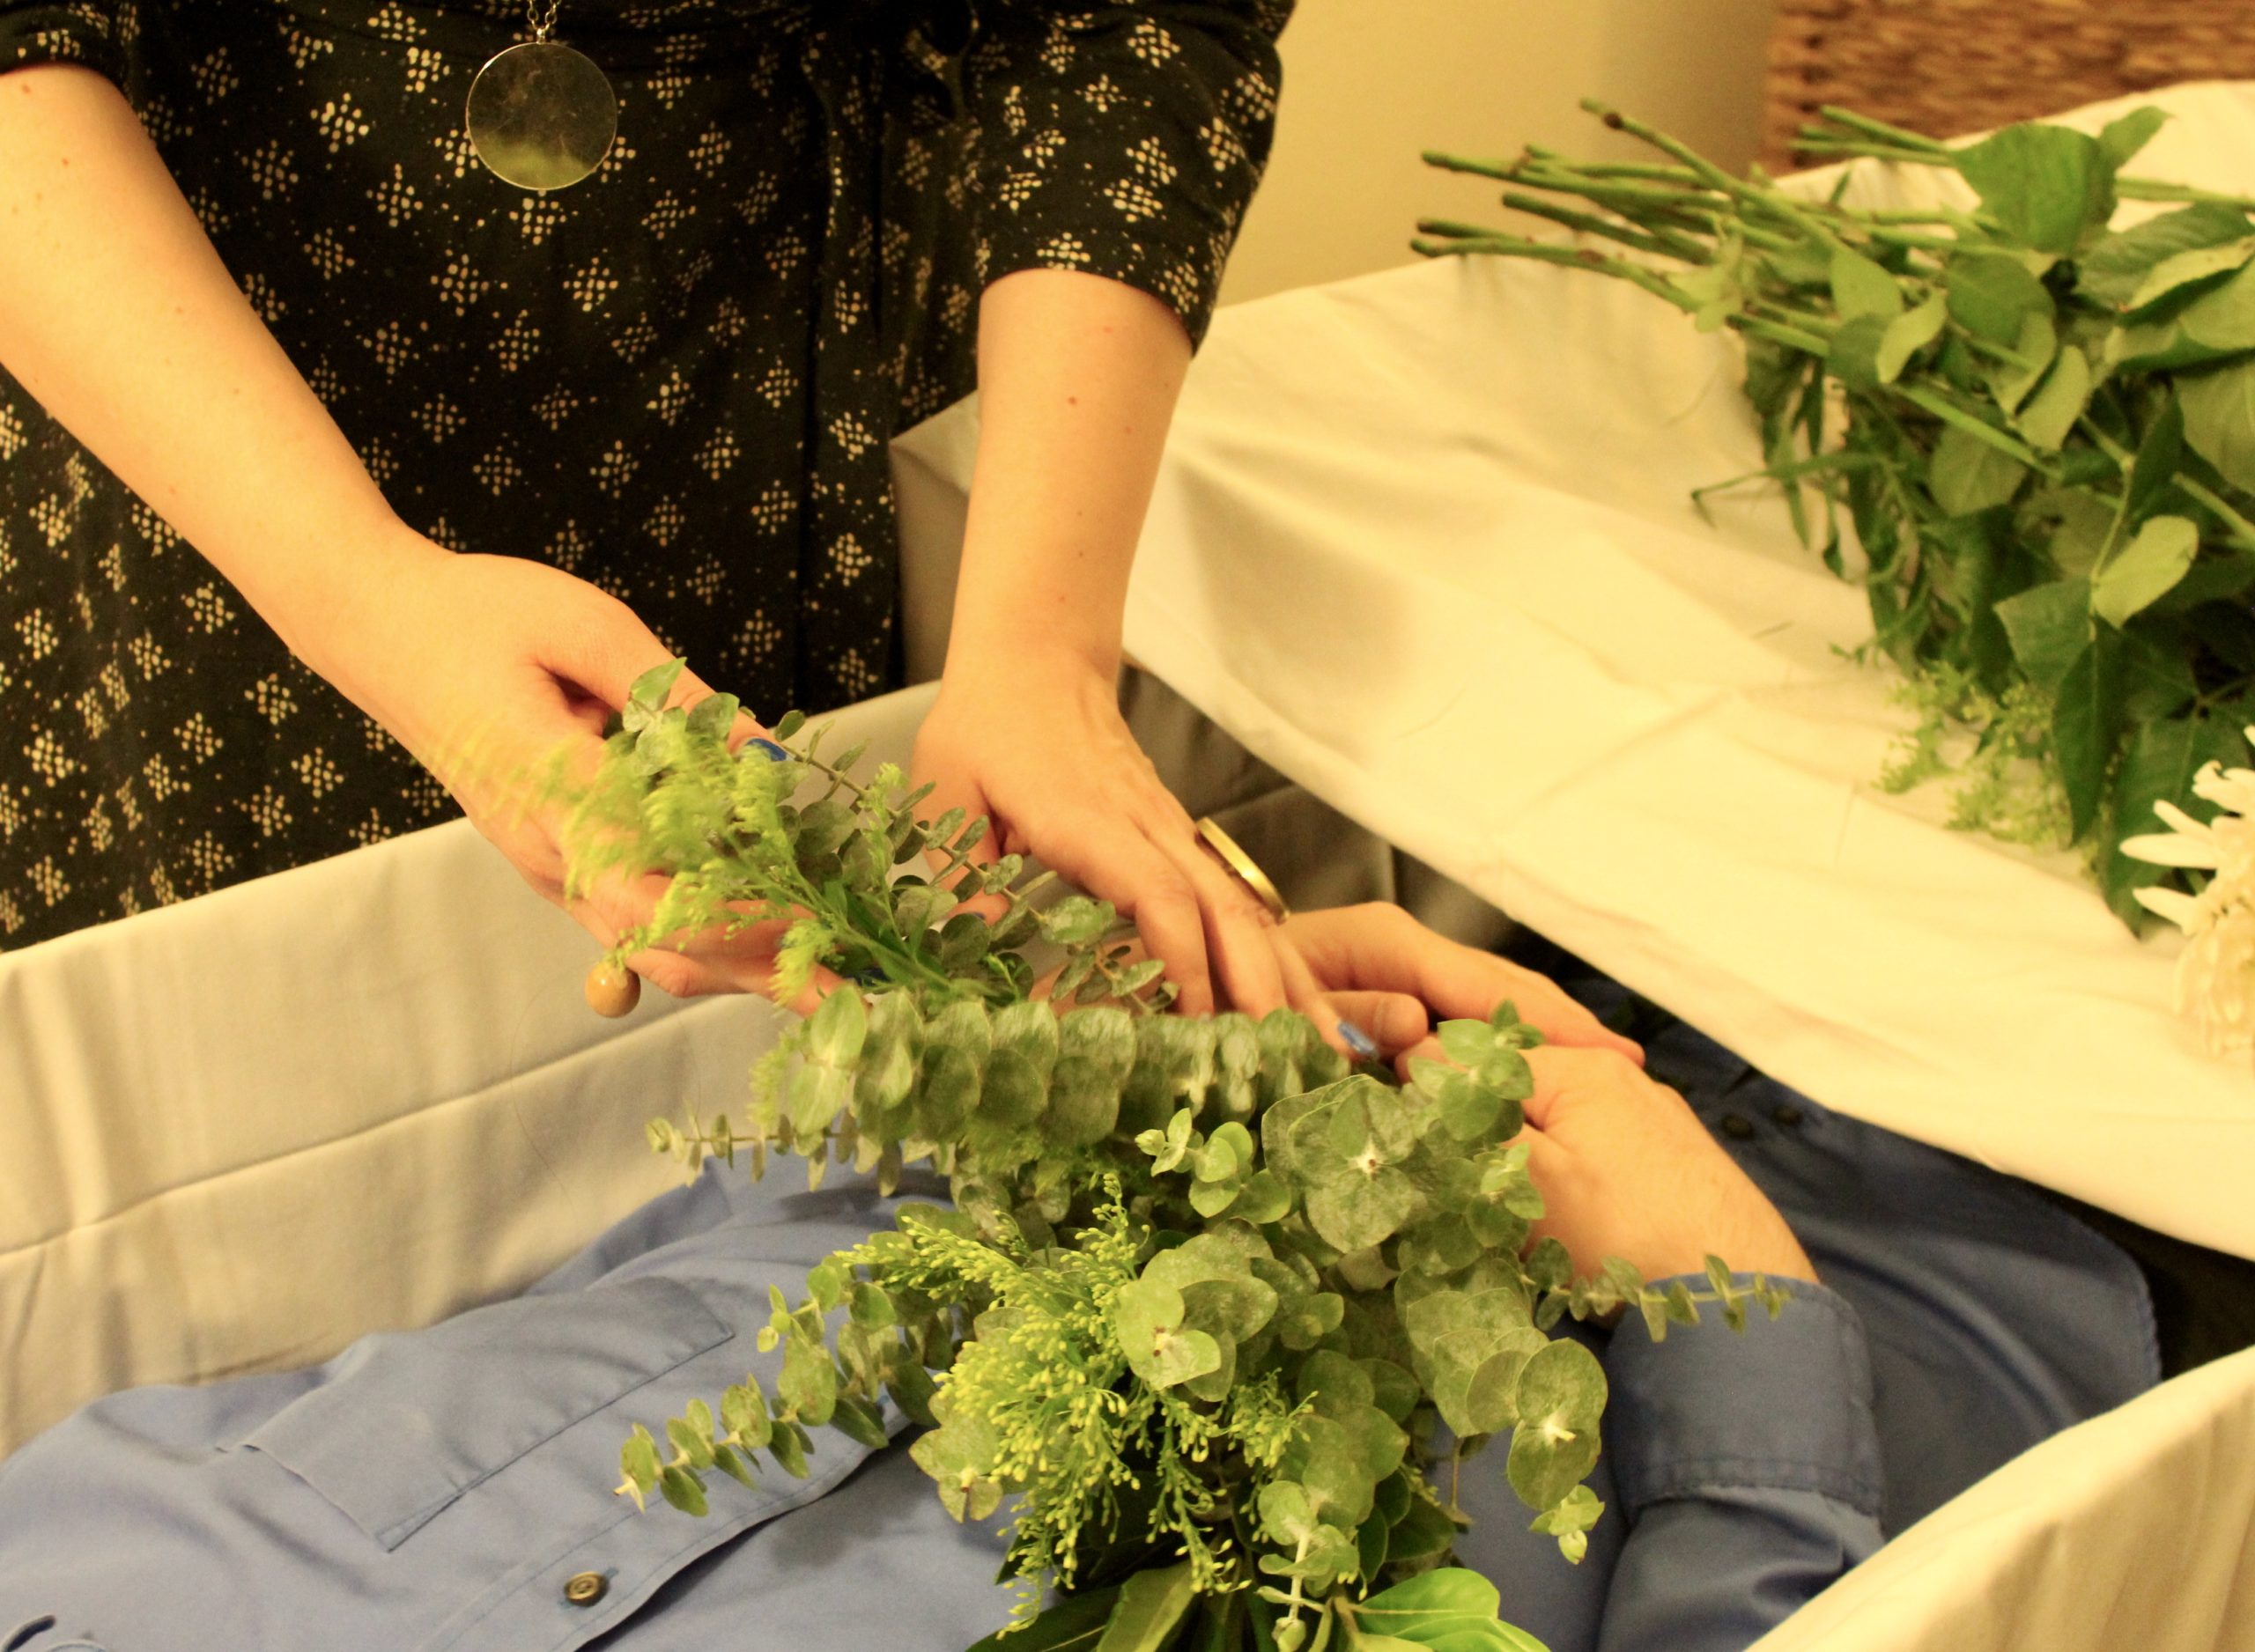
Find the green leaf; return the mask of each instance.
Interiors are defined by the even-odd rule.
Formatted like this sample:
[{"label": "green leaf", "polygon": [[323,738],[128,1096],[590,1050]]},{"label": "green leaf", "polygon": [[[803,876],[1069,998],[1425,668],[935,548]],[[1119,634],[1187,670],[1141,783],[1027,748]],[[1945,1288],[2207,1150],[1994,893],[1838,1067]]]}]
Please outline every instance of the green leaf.
[{"label": "green leaf", "polygon": [[2118,628],[2174,586],[2190,568],[2200,546],[2196,524],[2183,517],[2164,515],[2149,518],[2132,542],[2101,569],[2091,584],[2091,608],[2098,617]]},{"label": "green leaf", "polygon": [[2064,674],[2058,690],[2052,721],[2053,743],[2069,805],[2071,835],[2079,840],[2096,821],[2111,759],[2119,740],[2124,719],[2120,676],[2120,639],[2118,632],[2102,627]]},{"label": "green leaf", "polygon": [[1357,1627],[1365,1634],[1388,1635],[1419,1644],[1429,1644],[1434,1633],[1445,1633],[1464,1624],[1495,1623],[1501,1606],[1499,1589],[1483,1575],[1464,1567],[1444,1567],[1428,1571],[1368,1597],[1356,1608]]},{"label": "green leaf", "polygon": [[2243,267],[2255,254],[2255,238],[2244,238],[2238,240],[2182,252],[2161,261],[2149,269],[2123,307],[2125,319],[2143,321],[2167,299],[2181,303],[2196,296],[2187,289],[2214,286],[2222,277]]},{"label": "green leaf", "polygon": [[2118,847],[2121,838],[2162,829],[2152,806],[2158,800],[2168,800],[2203,819],[2214,808],[2192,793],[2191,778],[2206,762],[2237,763],[2244,756],[2244,745],[2233,719],[2196,715],[2151,721],[2135,729],[2127,743],[2111,800],[2111,813],[2097,870],[2110,907],[2133,930],[2141,928],[2147,916],[2132,892],[2161,881],[2168,869],[2123,855]]},{"label": "green leaf", "polygon": [[2094,384],[2089,359],[2081,350],[2071,346],[2064,349],[2034,395],[2021,407],[2015,424],[2025,439],[2040,452],[2057,451],[2086,409]]},{"label": "green leaf", "polygon": [[795,1415],[796,1420],[810,1426],[820,1426],[830,1421],[837,1405],[839,1388],[837,1368],[827,1348],[814,1338],[794,1333],[787,1339],[782,1368],[776,1379],[777,1399]]},{"label": "green leaf", "polygon": [[[2155,604],[2152,612],[2157,616],[2178,616],[2203,604],[2245,597],[2255,584],[2255,552],[2235,552],[2225,555],[2202,557],[2179,584]],[[2250,605],[2243,601],[2243,610]]]},{"label": "green leaf", "polygon": [[1939,436],[1929,466],[1928,484],[1935,500],[1946,515],[1967,516],[2010,501],[2028,473],[2023,465],[1956,426],[1946,426]]},{"label": "green leaf", "polygon": [[1951,255],[1945,267],[1948,314],[1970,333],[1994,343],[2015,347],[2030,318],[2037,316],[2048,321],[2055,313],[2055,303],[2041,280],[2009,254],[1963,250]]},{"label": "green leaf", "polygon": [[1845,321],[1836,329],[1825,357],[1825,370],[1850,388],[1869,390],[1882,382],[1878,362],[1890,321],[1886,316],[1866,314]]},{"label": "green leaf", "polygon": [[1998,603],[1995,611],[2009,639],[2014,656],[2031,682],[2047,690],[2054,690],[2091,638],[2091,588],[2089,580],[2076,578],[2037,586]]},{"label": "green leaf", "polygon": [[1076,946],[1098,940],[1112,926],[1115,914],[1110,904],[1076,895],[1061,900],[1041,915],[1042,932],[1048,940],[1061,946]]},{"label": "green leaf", "polygon": [[1437,1030],[1443,1051],[1449,1059],[1467,1068],[1477,1067],[1499,1044],[1496,1030],[1486,1021],[1468,1020],[1445,1020]]},{"label": "green leaf", "polygon": [[661,1493],[670,1505],[695,1517],[703,1517],[709,1510],[703,1485],[685,1469],[676,1466],[668,1466],[662,1470],[659,1484]]},{"label": "green leaf", "polygon": [[2016,239],[2038,250],[2062,254],[2072,253],[2089,231],[2103,228],[2114,208],[2113,168],[2098,140],[2061,126],[2025,123],[2006,128],[1955,154],[1962,174],[1981,198],[1985,210]]},{"label": "green leaf", "polygon": [[703,1406],[703,1428],[699,1428],[694,1417],[671,1419],[667,1423],[668,1438],[678,1454],[686,1458],[688,1466],[698,1471],[713,1466],[711,1417],[709,1408],[700,1400],[693,1403],[692,1410]]},{"label": "green leaf", "polygon": [[674,657],[651,667],[637,676],[629,687],[629,705],[652,712],[663,708],[674,685],[685,668],[686,658]]},{"label": "green leaf", "polygon": [[2044,314],[2028,314],[2015,345],[2016,360],[1993,363],[1985,370],[1990,387],[1999,406],[2010,417],[2045,374],[2058,353],[2059,343],[2054,323]]},{"label": "green leaf", "polygon": [[1295,1547],[1318,1523],[1315,1508],[1305,1487],[1291,1480],[1274,1480],[1261,1488],[1256,1503],[1264,1534],[1281,1547]]},{"label": "green leaf", "polygon": [[2241,240],[2255,230],[2243,212],[2220,203],[2200,203],[2172,211],[2097,240],[2078,260],[2076,269],[2078,291],[2099,303],[2119,306],[2130,299],[2152,269],[2177,254]]},{"label": "green leaf", "polygon": [[1508,1464],[1510,1483],[1527,1506],[1543,1510],[1561,1501],[1585,1479],[1597,1460],[1600,1446],[1598,1426],[1608,1390],[1604,1373],[1595,1356],[1579,1343],[1564,1339],[1551,1342],[1529,1360],[1519,1376],[1517,1411]]},{"label": "green leaf", "polygon": [[2238,489],[2255,491],[2255,361],[2179,379],[2176,383],[2188,444]]},{"label": "green leaf", "polygon": [[1121,1592],[1115,1585],[1095,1590],[1078,1592],[1058,1600],[1022,1626],[1009,1626],[980,1641],[967,1652],[1092,1652]]},{"label": "green leaf", "polygon": [[1184,1328],[1185,1303],[1181,1292],[1162,1282],[1140,1279],[1119,1289],[1114,1298],[1110,1321],[1132,1369],[1154,1389],[1173,1386],[1220,1368],[1222,1351],[1213,1337],[1202,1331]]},{"label": "green leaf", "polygon": [[[787,1109],[795,1139],[802,1143],[817,1143],[853,1096],[854,1073],[834,1066],[807,1063],[793,1073],[789,1087]],[[858,1001],[858,994],[849,988],[833,993],[830,1001],[850,999]]]},{"label": "green leaf", "polygon": [[2167,400],[2141,438],[2126,489],[2126,515],[2133,522],[2140,521],[2173,480],[2183,461],[2185,434],[2183,410],[2177,399]]},{"label": "green leaf", "polygon": [[1304,1198],[1309,1223],[1326,1243],[1342,1251],[1357,1251],[1378,1244],[1398,1231],[1420,1203],[1415,1184],[1398,1169],[1384,1165],[1367,1176],[1357,1173],[1308,1189]]},{"label": "green leaf", "polygon": [[740,701],[734,694],[718,693],[706,697],[691,709],[687,724],[689,734],[701,739],[724,738],[731,728],[740,708]]},{"label": "green leaf", "polygon": [[1044,1138],[1061,1148],[1090,1147],[1108,1138],[1118,1117],[1119,1081],[1096,1061],[1085,1056],[1068,1055],[1059,1058],[1051,1083],[1048,1105],[1039,1122]]},{"label": "green leaf", "polygon": [[868,1016],[860,992],[850,990],[832,991],[804,1024],[802,1048],[809,1060],[831,1067],[847,1067],[860,1056],[867,1034]]},{"label": "green leaf", "polygon": [[2133,110],[2107,124],[2098,136],[2098,145],[2108,166],[2118,171],[2148,144],[2170,117],[2167,112],[2156,106],[2148,105]]},{"label": "green leaf", "polygon": [[771,1457],[791,1479],[807,1479],[810,1471],[806,1454],[806,1440],[796,1425],[784,1424],[775,1427],[768,1447]]},{"label": "green leaf", "polygon": [[2181,315],[2162,322],[2121,327],[2106,335],[2103,349],[2104,361],[2119,372],[2173,372],[2214,364],[2244,355],[2244,351],[2211,346],[2195,340],[2185,330]]},{"label": "green leaf", "polygon": [[1844,246],[1833,251],[1830,267],[1830,285],[1836,306],[1844,321],[1867,315],[1890,320],[1904,313],[1904,298],[1895,277],[1876,262]]},{"label": "green leaf", "polygon": [[1259,1226],[1280,1221],[1292,1210],[1292,1192],[1283,1181],[1268,1169],[1258,1170],[1244,1185],[1231,1208],[1234,1216]]},{"label": "green leaf", "polygon": [[1405,1517],[1394,1523],[1389,1539],[1389,1562],[1401,1565],[1446,1552],[1454,1542],[1458,1532],[1444,1510],[1421,1496],[1413,1501]]},{"label": "green leaf", "polygon": [[1874,377],[1882,384],[1895,382],[1913,356],[1940,336],[1948,321],[1948,300],[1945,292],[1937,291],[1933,296],[1887,323],[1874,360]]},{"label": "green leaf", "polygon": [[994,1486],[989,1477],[994,1466],[997,1442],[993,1425],[981,1419],[957,1412],[936,1429],[920,1435],[909,1449],[912,1460],[932,1479],[944,1506],[957,1521],[984,1519],[996,1504],[988,1493]]},{"label": "green leaf", "polygon": [[715,1466],[750,1489],[758,1489],[758,1481],[748,1456],[726,1444],[715,1444],[713,1452]]},{"label": "green leaf", "polygon": [[657,1488],[662,1471],[654,1439],[645,1427],[637,1424],[632,1435],[621,1449],[621,1463],[625,1485],[621,1489],[631,1488],[639,1508],[645,1506],[644,1500],[649,1492]]},{"label": "green leaf", "polygon": [[724,1428],[750,1449],[759,1449],[768,1444],[773,1426],[764,1397],[756,1378],[748,1376],[744,1383],[729,1387],[723,1391],[721,1417]]},{"label": "green leaf", "polygon": [[869,1400],[852,1395],[842,1395],[838,1399],[829,1423],[855,1442],[873,1449],[881,1449],[890,1442],[880,1410]]},{"label": "green leaf", "polygon": [[[2177,319],[2185,335],[2193,342],[2216,350],[2238,350],[2255,349],[2255,263],[2243,262],[2237,272],[2221,284],[2192,301]],[[2255,239],[2248,246],[2255,248]]]}]

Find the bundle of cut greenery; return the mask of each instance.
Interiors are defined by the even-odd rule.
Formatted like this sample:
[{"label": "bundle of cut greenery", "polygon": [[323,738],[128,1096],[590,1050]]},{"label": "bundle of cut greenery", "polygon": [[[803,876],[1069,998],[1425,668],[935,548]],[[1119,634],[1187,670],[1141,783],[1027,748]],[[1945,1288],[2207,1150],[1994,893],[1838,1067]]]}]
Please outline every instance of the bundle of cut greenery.
[{"label": "bundle of cut greenery", "polygon": [[[799,1154],[817,1182],[827,1162],[850,1163],[888,1186],[919,1160],[947,1174],[951,1205],[905,1205],[895,1228],[817,1266],[798,1304],[777,1294],[761,1346],[783,1356],[771,1388],[751,1378],[624,1446],[622,1493],[702,1514],[714,1471],[751,1484],[758,1458],[802,1476],[819,1425],[876,1447],[896,1415],[928,1428],[911,1449],[958,1519],[1014,1518],[1006,1575],[1021,1584],[1014,1624],[987,1644],[1127,1652],[1312,1652],[1325,1646],[1527,1648],[1484,1579],[1449,1565],[1459,1464],[1505,1434],[1503,1473],[1571,1560],[1601,1508],[1582,1482],[1597,1457],[1604,1377],[1583,1346],[1549,1334],[1560,1321],[1635,1306],[1657,1337],[1712,1302],[1738,1326],[1751,1299],[1776,1313],[1786,1293],[1712,1262],[1707,1289],[1649,1287],[1624,1264],[1578,1281],[1556,1242],[1526,1246],[1542,1205],[1513,1138],[1532,1080],[1522,1051],[1541,1037],[1509,1006],[1439,1029],[1448,1061],[1423,1061],[1406,1087],[1381,1069],[1351,1070],[1299,1014],[1165,1016],[1156,964],[1135,962],[1109,907],[1076,896],[1038,910],[1016,860],[972,865],[983,822],[920,821],[893,766],[862,785],[791,716],[777,726],[786,756],[728,749],[733,698],[664,710],[679,662],[640,681],[592,785],[580,789],[568,845],[575,888],[620,869],[672,876],[651,926],[621,939],[617,958],[678,932],[794,915],[778,996],[791,996],[817,964],[875,985],[835,991],[758,1065],[748,1119],[653,1123],[652,1144],[696,1167],[708,1155]],[[1045,1001],[1017,945],[1039,934],[1065,955]],[[997,923],[951,909],[979,892],[1006,898]]]},{"label": "bundle of cut greenery", "polygon": [[[1809,151],[1956,171],[1979,202],[1972,210],[1859,210],[1843,204],[1849,178],[1824,202],[1729,174],[1665,135],[1593,102],[1584,107],[1661,152],[1654,164],[1580,164],[1539,147],[1508,163],[1429,154],[1432,165],[1505,181],[1504,203],[1615,245],[1617,253],[1427,219],[1415,245],[1428,254],[1495,253],[1593,270],[1634,283],[1693,316],[1701,329],[1738,329],[1768,462],[1802,534],[1833,571],[1865,583],[1880,649],[1904,668],[1922,724],[1883,782],[1896,790],[1956,769],[1955,823],[2028,844],[2081,845],[2112,909],[2134,926],[2144,916],[2131,891],[2170,874],[2119,853],[2121,839],[2153,830],[2156,800],[2211,815],[2189,783],[2204,762],[2237,756],[2255,694],[2255,201],[2123,175],[2119,170],[2164,122],[2161,111],[2141,108],[2091,136],[2053,124],[2022,124],[1956,148],[1837,109],[1802,136]],[[2131,228],[2110,228],[2121,199],[2181,203]]]}]

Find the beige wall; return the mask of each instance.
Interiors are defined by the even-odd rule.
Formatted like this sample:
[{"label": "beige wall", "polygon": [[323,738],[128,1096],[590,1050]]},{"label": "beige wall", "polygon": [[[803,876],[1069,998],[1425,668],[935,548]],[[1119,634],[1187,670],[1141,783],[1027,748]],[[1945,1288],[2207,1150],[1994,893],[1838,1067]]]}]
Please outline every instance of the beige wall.
[{"label": "beige wall", "polygon": [[1221,293],[1224,303],[1357,274],[1414,259],[1406,244],[1418,216],[1495,218],[1494,185],[1424,168],[1418,156],[1427,147],[1504,156],[1532,139],[1578,154],[1633,154],[1639,146],[1602,128],[1577,107],[1582,96],[1601,96],[1678,135],[1734,169],[1744,165],[1758,145],[1763,65],[1773,0],[1302,0],[1283,39],[1284,90],[1274,158]]}]

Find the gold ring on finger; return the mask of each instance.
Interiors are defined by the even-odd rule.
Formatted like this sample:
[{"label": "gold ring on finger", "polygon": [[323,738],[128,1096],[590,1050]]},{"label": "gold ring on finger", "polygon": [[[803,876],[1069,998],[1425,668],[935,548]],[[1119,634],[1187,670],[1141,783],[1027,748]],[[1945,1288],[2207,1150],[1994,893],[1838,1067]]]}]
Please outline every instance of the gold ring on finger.
[{"label": "gold ring on finger", "polygon": [[1264,909],[1280,924],[1290,921],[1290,911],[1276,886],[1235,840],[1209,815],[1197,820],[1194,826],[1201,841],[1253,893]]}]

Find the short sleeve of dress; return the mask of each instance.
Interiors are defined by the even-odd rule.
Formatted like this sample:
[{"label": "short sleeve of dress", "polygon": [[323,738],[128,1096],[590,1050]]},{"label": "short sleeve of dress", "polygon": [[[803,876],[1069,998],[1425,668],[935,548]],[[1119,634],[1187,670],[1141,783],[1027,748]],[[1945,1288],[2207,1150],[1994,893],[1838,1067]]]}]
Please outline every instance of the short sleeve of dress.
[{"label": "short sleeve of dress", "polygon": [[0,72],[54,62],[79,63],[122,85],[126,77],[119,5],[80,0],[69,4],[14,4],[0,0]]},{"label": "short sleeve of dress", "polygon": [[1268,155],[1281,72],[1275,42],[1291,11],[1291,0],[1138,0],[1132,4],[1014,0],[980,8],[980,36],[966,62],[965,90],[977,126],[977,256],[983,282],[1028,268],[1069,268],[1120,280],[1157,296],[1179,315],[1194,344],[1202,338],[1229,252]]}]

